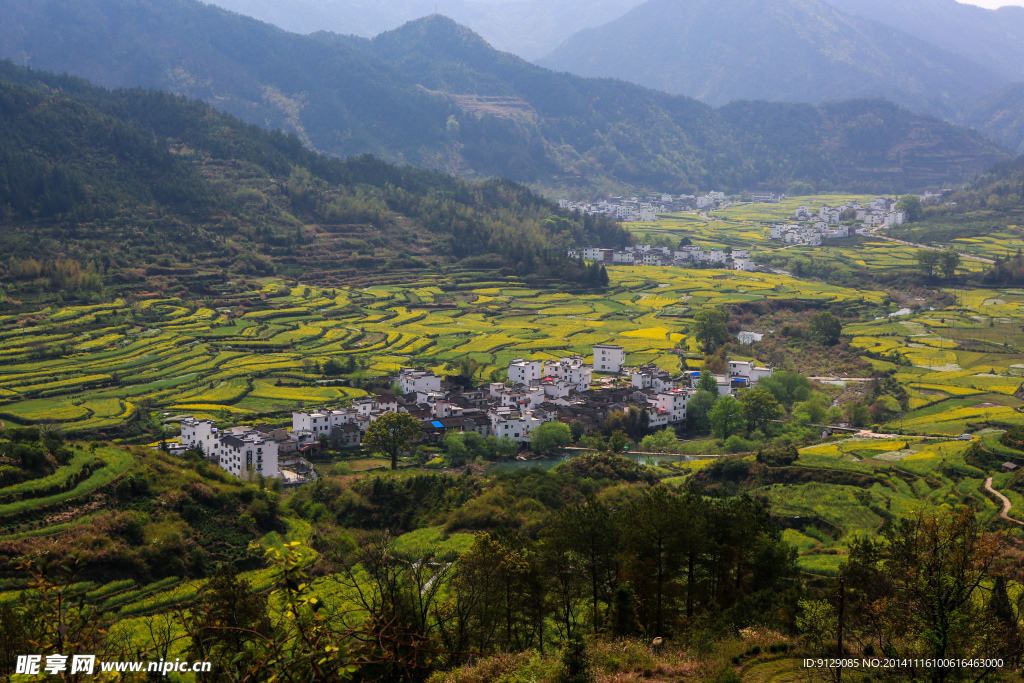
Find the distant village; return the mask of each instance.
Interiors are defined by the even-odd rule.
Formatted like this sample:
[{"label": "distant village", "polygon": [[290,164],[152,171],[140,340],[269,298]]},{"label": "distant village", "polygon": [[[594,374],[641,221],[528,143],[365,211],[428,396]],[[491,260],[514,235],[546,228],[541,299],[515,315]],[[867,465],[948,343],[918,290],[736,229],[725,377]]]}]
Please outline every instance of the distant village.
[{"label": "distant village", "polygon": [[[878,197],[865,207],[854,200],[838,206],[821,205],[815,215],[808,205],[799,206],[792,217],[792,222],[772,224],[769,229],[769,238],[789,244],[820,246],[824,240],[869,234],[872,227],[900,225],[906,221],[905,212],[896,208],[897,199]],[[747,271],[759,270],[747,251],[738,249],[705,250],[697,246],[684,246],[674,250],[667,247],[644,244],[620,250],[594,247],[568,249],[568,256],[611,266],[643,265],[685,267],[701,264],[730,270]],[[714,192],[696,198],[685,195],[673,200],[675,204],[654,205],[613,197],[598,204],[576,204],[566,199],[560,200],[560,206],[588,213],[608,213],[626,221],[653,221],[651,211],[666,212],[685,210],[676,207],[683,203],[693,209],[693,200],[706,207],[718,206],[724,199],[724,193]],[[745,195],[752,203],[777,203],[786,196],[755,192]],[[933,199],[942,195],[924,194],[921,200]],[[861,222],[861,226],[850,225],[849,221]],[[672,199],[670,195],[663,195],[662,199]]]},{"label": "distant village", "polygon": [[[601,430],[609,414],[637,405],[646,410],[650,429],[685,424],[688,402],[696,392],[699,371],[688,371],[677,377],[654,365],[626,367],[626,352],[620,345],[600,344],[593,346],[593,363],[578,354],[550,361],[515,359],[508,364],[508,380],[468,389],[423,369],[403,368],[395,379],[401,395],[385,393],[352,400],[350,407],[293,412],[291,429],[260,424],[219,429],[213,420],[182,419],[180,443],[167,445],[171,453],[180,454],[190,448],[199,448],[209,461],[239,478],[255,474],[283,479],[286,485],[296,485],[317,479],[308,458],[318,452],[324,440],[340,448],[358,447],[370,424],[388,412],[407,412],[422,423],[420,443],[437,444],[448,431],[476,432],[483,436],[507,437],[522,446],[530,443],[535,429],[546,422],[580,423],[586,434]],[[714,376],[720,396],[753,386],[773,372],[771,367],[757,367],[753,361],[728,360],[726,373]],[[593,372],[605,374],[595,382]],[[620,385],[628,376],[629,386]]]},{"label": "distant village", "polygon": [[844,220],[860,221],[864,226],[853,228],[854,234],[867,235],[872,227],[900,225],[906,221],[905,211],[895,209],[896,199],[879,198],[872,201],[868,208],[857,202],[849,202],[837,207],[821,205],[815,218],[808,206],[799,206],[792,219],[801,223],[775,224],[770,227],[770,238],[781,240],[786,243],[816,246],[821,245],[823,239],[845,238],[851,236],[851,226],[840,222]]},{"label": "distant village", "polygon": [[758,267],[751,259],[748,251],[739,249],[725,249],[705,251],[702,247],[690,245],[673,250],[668,247],[655,246],[644,244],[621,250],[593,247],[567,250],[569,258],[578,259],[599,263],[609,266],[629,266],[638,265],[688,267],[699,264],[733,270],[746,271],[754,271]]},{"label": "distant village", "polygon": [[584,215],[607,215],[624,222],[653,222],[658,220],[658,214],[715,208],[725,203],[725,196],[723,192],[713,191],[701,196],[687,195],[655,194],[646,198],[632,197],[628,199],[620,197],[611,197],[596,203],[576,202],[568,198],[561,198],[558,203],[561,208],[579,212]]}]

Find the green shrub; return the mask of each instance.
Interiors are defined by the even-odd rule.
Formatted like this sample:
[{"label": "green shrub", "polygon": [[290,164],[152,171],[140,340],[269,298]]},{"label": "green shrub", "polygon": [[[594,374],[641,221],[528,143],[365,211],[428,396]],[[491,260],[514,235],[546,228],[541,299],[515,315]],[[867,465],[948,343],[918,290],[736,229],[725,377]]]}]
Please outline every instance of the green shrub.
[{"label": "green shrub", "polygon": [[727,451],[731,453],[737,453],[744,452],[749,450],[749,444],[743,439],[737,435],[732,435],[725,441],[724,445]]},{"label": "green shrub", "polygon": [[590,683],[593,679],[591,670],[592,666],[585,642],[575,637],[567,643],[562,653],[561,660],[562,668],[556,680],[559,683]]}]

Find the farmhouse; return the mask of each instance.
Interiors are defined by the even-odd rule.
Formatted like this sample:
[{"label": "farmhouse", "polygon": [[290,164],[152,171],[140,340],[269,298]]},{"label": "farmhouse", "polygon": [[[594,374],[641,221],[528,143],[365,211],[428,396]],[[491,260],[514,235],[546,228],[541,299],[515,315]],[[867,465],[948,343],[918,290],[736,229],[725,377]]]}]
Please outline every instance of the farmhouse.
[{"label": "farmhouse", "polygon": [[606,344],[593,345],[593,350],[594,358],[593,367],[598,370],[608,372],[618,373],[625,362],[626,355],[625,350],[621,346]]},{"label": "farmhouse", "polygon": [[414,392],[418,393],[423,392],[440,391],[441,387],[441,378],[436,376],[431,372],[427,372],[420,368],[415,369],[407,368],[403,368],[400,373],[398,379],[403,394]]},{"label": "farmhouse", "polygon": [[509,363],[508,370],[508,377],[509,381],[515,384],[521,384],[525,385],[535,380],[540,380],[544,375],[544,365],[543,361],[529,361],[521,359],[515,359]]},{"label": "farmhouse", "polygon": [[[578,212],[583,215],[606,215],[625,222],[653,222],[658,220],[657,214],[684,211],[694,208],[695,198],[691,195],[681,195],[675,196],[665,193],[655,193],[644,198],[634,196],[628,199],[621,197],[609,197],[598,202],[575,201],[567,197],[560,198],[558,202],[561,208]],[[711,193],[721,197],[720,201],[707,197],[698,198],[696,203],[699,208],[705,208],[725,199],[723,193]]]}]

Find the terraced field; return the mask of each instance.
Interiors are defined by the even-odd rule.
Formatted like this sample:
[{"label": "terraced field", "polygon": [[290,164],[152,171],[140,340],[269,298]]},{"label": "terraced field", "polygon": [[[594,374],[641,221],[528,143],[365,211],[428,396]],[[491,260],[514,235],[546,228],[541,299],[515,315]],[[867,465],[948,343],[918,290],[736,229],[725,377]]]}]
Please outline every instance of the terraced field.
[{"label": "terraced field", "polygon": [[1012,290],[955,291],[958,303],[940,311],[923,310],[904,316],[849,325],[843,331],[852,337],[852,344],[875,356],[871,362],[878,370],[896,370],[895,378],[908,390],[910,412],[884,426],[888,430],[901,428],[910,433],[956,435],[986,423],[1015,424],[1020,422],[1021,392],[1024,358],[1024,293]]},{"label": "terraced field", "polygon": [[[392,374],[403,365],[421,365],[443,374],[467,357],[479,363],[478,378],[487,379],[516,357],[551,358],[567,353],[589,354],[594,343],[619,343],[629,351],[629,363],[654,362],[675,371],[685,359],[669,351],[681,348],[695,360],[698,347],[688,328],[693,315],[703,307],[772,299],[797,299],[862,311],[862,321],[843,330],[879,370],[893,370],[910,395],[909,412],[884,428],[912,433],[952,435],[989,424],[1004,425],[1022,422],[1018,392],[1024,372],[1024,292],[1013,290],[957,290],[956,304],[940,311],[922,310],[890,319],[883,294],[768,274],[743,274],[728,271],[640,267],[609,269],[613,285],[601,295],[530,290],[514,279],[465,285],[376,286],[363,289],[288,288],[271,280],[237,307],[215,310],[168,298],[88,307],[49,308],[30,316],[0,318],[0,418],[15,424],[55,422],[71,433],[114,428],[134,418],[140,405],[168,413],[168,419],[187,414],[237,422],[287,412],[298,406],[332,405],[365,394],[336,380]],[[331,361],[341,374],[322,375]],[[53,352],[56,339],[66,352]]]},{"label": "terraced field", "polygon": [[[998,519],[1001,508],[982,488],[988,474],[967,464],[963,457],[971,443],[902,437],[897,439],[846,439],[803,448],[795,465],[806,473],[809,483],[777,483],[755,490],[771,502],[773,514],[786,521],[785,538],[800,551],[800,567],[810,574],[833,575],[845,558],[849,542],[857,536],[874,535],[887,519],[916,512],[921,509],[966,504],[975,509],[982,523],[993,527],[1010,526]],[[1013,475],[1003,473],[993,475],[995,488],[1019,499],[1019,495],[1006,488]],[[987,446],[998,448],[999,431],[989,430],[980,434]],[[824,483],[835,476],[816,476],[823,470],[833,470],[841,474],[840,483]]]},{"label": "terraced field", "polygon": [[[684,236],[705,249],[729,247],[749,250],[755,263],[767,263],[773,253],[784,253],[788,256],[802,256],[810,262],[827,263],[837,269],[867,268],[876,271],[915,269],[917,248],[886,240],[882,236],[852,240],[828,240],[818,247],[786,244],[769,238],[768,226],[773,223],[790,221],[796,206],[807,205],[814,214],[822,204],[837,206],[849,201],[859,201],[866,206],[875,196],[855,195],[817,195],[788,199],[778,204],[738,204],[714,211],[704,217],[697,212],[665,215],[657,223],[633,223],[630,227],[638,239],[664,237],[674,245]],[[1013,255],[1024,244],[1018,226],[1009,226],[984,235],[952,239],[934,245],[986,259]],[[963,259],[960,266],[960,272],[979,272],[988,266],[984,261]]]},{"label": "terraced field", "polygon": [[481,363],[479,377],[486,378],[516,357],[550,358],[565,353],[589,354],[593,343],[621,343],[630,353],[630,363],[656,362],[669,369],[679,369],[680,357],[668,352],[678,347],[696,353],[697,345],[686,329],[691,317],[700,307],[777,298],[877,307],[885,296],[780,276],[712,270],[690,271],[642,267],[611,270],[612,286],[600,295],[531,290],[515,279],[466,285],[425,282],[410,286],[377,286],[361,289],[286,288],[279,282],[269,282],[234,307],[216,310],[171,299],[152,299],[130,304],[121,300],[108,307],[48,308],[33,315],[0,317],[0,352],[5,362],[0,374],[0,418],[18,424],[53,422],[70,432],[109,429],[132,419],[141,404],[169,413],[242,420],[291,410],[298,405],[336,404],[364,393],[321,375],[330,360],[340,365],[346,377],[381,376],[413,363],[445,373],[466,357]]}]

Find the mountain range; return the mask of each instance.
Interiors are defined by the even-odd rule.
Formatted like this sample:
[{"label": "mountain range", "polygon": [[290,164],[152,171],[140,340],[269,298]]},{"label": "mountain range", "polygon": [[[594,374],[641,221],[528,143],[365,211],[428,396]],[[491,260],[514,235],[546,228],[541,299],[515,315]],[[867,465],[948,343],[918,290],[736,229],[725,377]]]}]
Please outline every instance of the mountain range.
[{"label": "mountain range", "polygon": [[55,268],[90,273],[109,285],[204,292],[237,276],[276,274],[302,276],[305,281],[337,282],[378,275],[422,279],[424,268],[460,266],[491,271],[502,267],[522,275],[573,280],[579,265],[566,260],[566,247],[577,242],[622,246],[629,237],[621,226],[608,218],[576,218],[521,186],[500,178],[476,183],[413,167],[399,168],[367,156],[338,160],[307,150],[297,138],[244,123],[201,102],[152,90],[122,89],[111,92],[75,78],[44,73],[0,62],[0,248],[8,276],[30,279]]},{"label": "mountain range", "polygon": [[215,4],[300,33],[324,31],[370,37],[437,10],[475,31],[494,47],[554,68],[586,76],[613,77],[719,104],[735,99],[817,102],[861,96],[880,96],[918,111],[975,128],[1017,152],[1024,152],[1024,136],[1015,123],[1020,113],[1015,92],[1024,90],[1024,8],[1012,6],[991,10],[950,0],[781,0],[769,4],[758,0],[727,0],[721,3],[696,0],[549,0],[378,0],[213,0]]},{"label": "mountain range", "polygon": [[321,31],[368,37],[393,29],[409,21],[440,13],[472,29],[499,50],[511,52],[529,60],[545,56],[576,31],[601,25],[614,19],[639,4],[641,0],[213,0],[212,4],[250,16],[294,32],[306,34]]},{"label": "mountain range", "polygon": [[988,9],[952,0],[826,0],[835,8],[847,14],[879,22],[974,62],[996,72],[1013,81],[1024,81],[1024,6],[1005,6],[998,9]]},{"label": "mountain range", "polygon": [[1008,82],[1002,74],[883,24],[842,13],[822,0],[649,0],[610,23],[577,33],[538,63],[543,66],[584,76],[621,78],[670,93],[688,95],[716,105],[740,99],[758,99],[815,103],[854,97],[883,97],[914,109],[946,117],[954,116],[964,98],[974,98],[997,90]]},{"label": "mountain range", "polygon": [[494,49],[472,31],[436,14],[367,40],[325,32],[304,36],[191,0],[0,0],[0,56],[37,68],[72,73],[104,86],[157,88],[203,100],[246,121],[295,133],[308,147],[339,157],[369,152],[386,159],[473,177],[500,176],[546,188],[581,191],[646,186],[676,193],[698,189],[784,189],[796,179],[819,187],[888,191],[957,182],[1008,156],[1005,150],[977,134],[875,99],[811,105],[741,101],[716,109],[691,98],[669,95],[620,81],[561,75]]},{"label": "mountain range", "polygon": [[[601,26],[616,20],[642,4],[644,0],[374,0],[215,0],[211,3],[298,33],[326,31],[369,38],[413,20],[439,12],[472,29],[495,47],[530,60],[542,59],[578,31]],[[860,28],[881,24],[897,31],[895,47],[903,49],[902,39],[910,35],[952,54],[964,57],[1013,81],[1024,81],[1024,7],[1010,6],[992,10],[951,0],[824,0],[828,4],[848,16],[869,20],[868,24],[857,22]],[[821,9],[814,3],[802,3],[795,11],[821,15]],[[715,26],[699,18],[707,31],[725,35],[730,24]],[[701,11],[687,0],[675,0],[674,5],[684,11]],[[751,1],[742,8],[744,13],[758,10],[756,5],[765,3]]]}]

